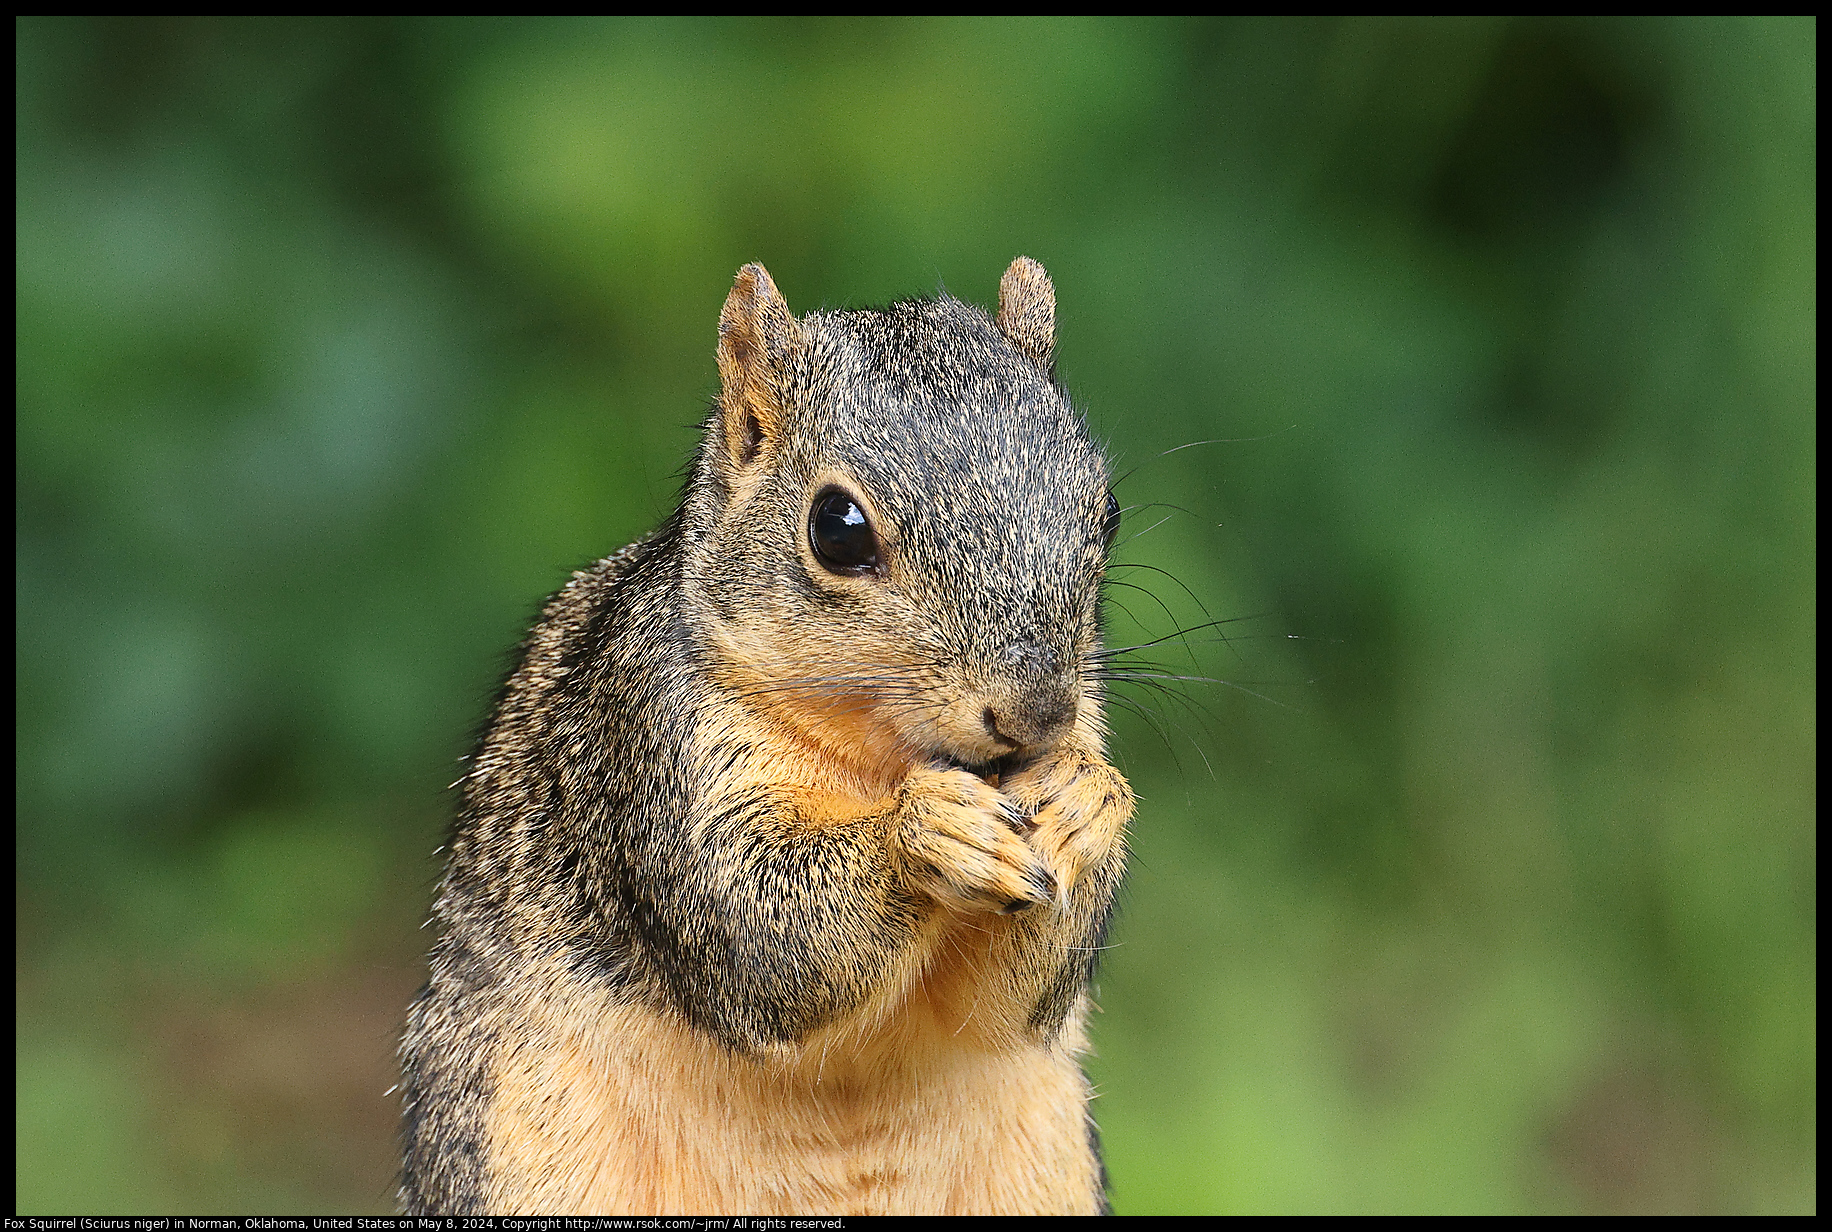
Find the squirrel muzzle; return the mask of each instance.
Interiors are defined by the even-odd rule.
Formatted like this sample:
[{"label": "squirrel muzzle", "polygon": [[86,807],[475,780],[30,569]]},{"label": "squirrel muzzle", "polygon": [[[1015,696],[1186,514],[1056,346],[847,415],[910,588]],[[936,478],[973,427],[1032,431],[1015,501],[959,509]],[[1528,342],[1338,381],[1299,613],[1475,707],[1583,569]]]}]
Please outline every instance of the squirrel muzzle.
[{"label": "squirrel muzzle", "polygon": [[1054,746],[1072,727],[1078,710],[1077,700],[1073,692],[1065,688],[1045,686],[1019,692],[999,703],[986,706],[981,716],[982,722],[994,739],[1012,746],[1007,752],[1029,755],[1045,751]]},{"label": "squirrel muzzle", "polygon": [[1016,746],[1011,752],[1025,757],[1052,748],[1071,728],[1078,713],[1080,682],[1076,674],[1065,669],[1070,655],[1039,639],[1018,641],[1007,647],[1002,657],[1011,674],[1001,686],[988,691],[989,697],[981,719],[994,738]]},{"label": "squirrel muzzle", "polygon": [[1073,675],[1054,674],[1009,680],[966,691],[942,712],[938,726],[952,756],[965,763],[978,764],[1013,758],[1024,760],[1052,749],[1072,730],[1080,709],[1079,683]]}]

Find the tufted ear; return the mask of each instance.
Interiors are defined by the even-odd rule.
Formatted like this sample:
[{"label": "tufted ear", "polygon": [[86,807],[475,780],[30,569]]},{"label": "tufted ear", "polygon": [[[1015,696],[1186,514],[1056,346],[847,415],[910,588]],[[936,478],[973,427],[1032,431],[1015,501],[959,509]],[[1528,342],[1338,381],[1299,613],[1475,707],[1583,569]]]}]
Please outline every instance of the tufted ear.
[{"label": "tufted ear", "polygon": [[1041,264],[1027,257],[1019,256],[1008,268],[1001,279],[996,323],[1001,331],[1014,346],[1048,371],[1053,368],[1055,298],[1053,284]]},{"label": "tufted ear", "polygon": [[804,344],[803,332],[763,265],[751,262],[740,269],[720,315],[717,361],[721,380],[721,419],[728,456],[739,468],[751,465],[769,442],[779,438],[783,429],[783,377],[789,357]]}]

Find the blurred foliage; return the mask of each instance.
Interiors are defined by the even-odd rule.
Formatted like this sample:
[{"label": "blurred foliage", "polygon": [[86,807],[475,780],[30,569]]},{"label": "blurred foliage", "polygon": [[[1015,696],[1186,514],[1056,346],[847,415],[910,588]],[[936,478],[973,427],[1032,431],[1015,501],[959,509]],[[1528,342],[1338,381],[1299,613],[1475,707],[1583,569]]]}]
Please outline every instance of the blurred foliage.
[{"label": "blurred foliage", "polygon": [[516,637],[546,591],[664,515],[714,381],[715,315],[739,263],[764,260],[797,310],[948,290],[983,304],[1017,253],[1043,259],[1059,287],[1061,372],[1128,478],[1113,633],[1179,677],[1116,698],[1116,752],[1141,793],[1134,872],[1100,985],[1092,1067],[1119,1212],[1800,1212],[1815,1209],[1815,22],[1811,19],[1070,21],[25,18],[17,30],[18,1209],[24,1212],[381,1210],[392,1203],[391,1045],[419,968],[446,782]]}]

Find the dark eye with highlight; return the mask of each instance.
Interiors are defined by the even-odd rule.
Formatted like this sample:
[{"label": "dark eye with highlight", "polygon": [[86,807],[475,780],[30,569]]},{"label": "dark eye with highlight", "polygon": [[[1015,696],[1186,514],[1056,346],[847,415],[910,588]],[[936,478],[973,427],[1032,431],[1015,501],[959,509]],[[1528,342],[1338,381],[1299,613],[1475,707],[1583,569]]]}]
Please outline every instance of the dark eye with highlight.
[{"label": "dark eye with highlight", "polygon": [[1121,509],[1115,495],[1109,490],[1106,499],[1103,533],[1105,546],[1110,549],[1114,542],[1120,525]]},{"label": "dark eye with highlight", "polygon": [[818,560],[829,571],[845,575],[855,575],[872,571],[879,565],[879,544],[870,523],[859,504],[851,495],[837,488],[826,488],[814,498],[809,517],[809,542]]}]

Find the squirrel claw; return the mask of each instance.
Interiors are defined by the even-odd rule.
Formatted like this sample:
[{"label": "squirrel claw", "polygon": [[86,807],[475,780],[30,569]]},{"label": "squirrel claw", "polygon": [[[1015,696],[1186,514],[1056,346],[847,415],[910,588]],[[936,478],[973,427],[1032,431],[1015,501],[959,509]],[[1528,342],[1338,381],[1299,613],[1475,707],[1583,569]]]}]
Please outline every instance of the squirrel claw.
[{"label": "squirrel claw", "polygon": [[1044,902],[1054,902],[1058,900],[1059,882],[1054,873],[1047,867],[1040,866],[1031,870],[1026,880]]}]

